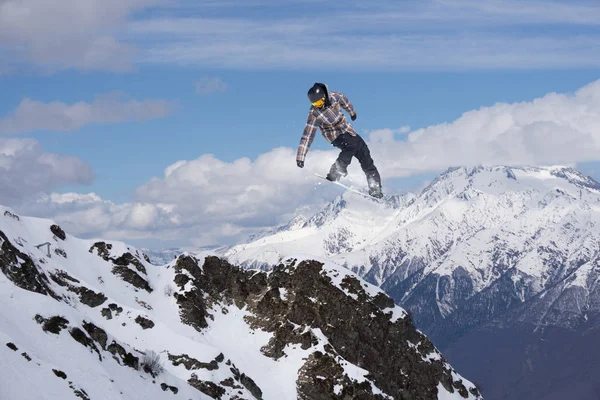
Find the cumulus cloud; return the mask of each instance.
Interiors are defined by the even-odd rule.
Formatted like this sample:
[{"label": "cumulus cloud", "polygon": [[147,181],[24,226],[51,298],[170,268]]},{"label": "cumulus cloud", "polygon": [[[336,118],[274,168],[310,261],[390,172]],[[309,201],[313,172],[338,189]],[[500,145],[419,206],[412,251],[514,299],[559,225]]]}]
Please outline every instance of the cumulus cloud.
[{"label": "cumulus cloud", "polygon": [[0,138],[0,192],[0,204],[11,206],[16,205],[25,199],[43,192],[48,192],[67,184],[89,184],[94,177],[90,165],[77,158],[44,152],[39,143],[32,139],[6,139]]},{"label": "cumulus cloud", "polygon": [[[91,195],[55,195],[36,202],[36,214],[56,217],[59,222],[67,221],[77,232],[121,239],[156,239],[196,246],[237,242],[264,228],[287,222],[298,212],[309,215],[340,192],[340,188],[311,175],[310,171],[325,173],[339,152],[312,150],[308,153],[305,169],[296,168],[294,148],[276,148],[253,159],[246,158],[225,162],[210,154],[203,155],[194,160],[183,160],[166,167],[162,176],[153,178],[135,190],[133,203],[118,205]],[[384,180],[440,171],[452,166],[487,164],[573,164],[588,161],[600,161],[600,80],[590,84],[571,94],[550,94],[532,101],[510,104],[501,103],[467,112],[455,121],[412,131],[408,127],[371,131],[369,144],[372,154]],[[355,160],[350,166],[347,180],[358,186],[365,186],[365,177]],[[389,194],[394,192],[384,183],[384,191]]]},{"label": "cumulus cloud", "polygon": [[[324,200],[326,196],[331,196],[333,191],[315,192],[315,185],[321,183],[307,171],[298,169],[295,163],[295,150],[288,148],[278,148],[261,155],[255,160],[244,158],[229,162],[222,161],[212,155],[203,155],[195,160],[178,162],[166,168],[164,176],[154,178],[137,189],[134,196],[136,201],[153,204],[160,202],[174,205],[173,209],[185,224],[196,224],[206,227],[219,226],[222,231],[223,224],[229,224],[228,232],[237,234],[283,222],[282,216],[291,213],[312,197],[312,201]],[[335,152],[315,152],[312,166],[307,159],[307,165],[321,172],[335,160]]]},{"label": "cumulus cloud", "polygon": [[222,80],[221,78],[217,77],[204,77],[195,82],[195,88],[197,93],[202,94],[208,94],[220,92],[225,92],[228,87],[227,83]]},{"label": "cumulus cloud", "polygon": [[372,133],[372,151],[380,161],[385,177],[402,177],[424,172],[440,170],[456,165],[530,164],[534,165],[555,164],[569,164],[600,160],[600,132],[597,128],[600,124],[600,79],[571,94],[561,94],[551,93],[532,101],[509,104],[501,103],[467,112],[454,122],[432,126],[409,133],[405,140],[395,140],[391,132],[383,130]]},{"label": "cumulus cloud", "polygon": [[[117,204],[93,194],[80,194],[74,193],[43,195],[23,203],[17,208],[20,213],[55,219],[72,233],[85,237],[101,237],[125,240],[159,239],[168,242],[178,242],[186,245],[201,246],[228,243],[243,239],[265,228],[286,222],[294,216],[297,209],[310,213],[340,192],[339,188],[329,184],[296,167],[294,149],[280,148],[261,155],[255,161],[245,158],[226,163],[211,155],[203,155],[194,160],[178,162],[166,168],[163,176],[154,178],[134,191],[134,202]],[[336,153],[315,151],[312,155],[312,169],[321,172],[335,160]]]},{"label": "cumulus cloud", "polygon": [[14,111],[0,120],[0,135],[18,134],[42,130],[51,131],[73,131],[90,124],[127,122],[128,121],[143,121],[151,119],[164,117],[170,113],[172,105],[168,102],[163,100],[143,100],[127,99],[122,93],[112,93],[99,96],[91,103],[83,102],[68,104],[58,101],[46,103],[25,98]]},{"label": "cumulus cloud", "polygon": [[13,61],[33,63],[46,69],[78,68],[84,70],[101,70],[124,71],[132,69],[132,58],[135,53],[134,48],[118,39],[119,30],[131,14],[159,2],[159,0],[55,0],[51,1],[41,0],[1,0],[0,5],[0,47]]}]

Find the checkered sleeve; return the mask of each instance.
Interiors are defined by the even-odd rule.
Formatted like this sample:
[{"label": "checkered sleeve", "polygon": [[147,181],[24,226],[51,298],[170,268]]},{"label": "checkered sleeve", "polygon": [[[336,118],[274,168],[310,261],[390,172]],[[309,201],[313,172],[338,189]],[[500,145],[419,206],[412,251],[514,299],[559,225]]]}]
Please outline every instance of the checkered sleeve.
[{"label": "checkered sleeve", "polygon": [[309,113],[305,129],[301,138],[297,153],[297,161],[304,161],[307,153],[314,139],[316,133],[317,127],[316,122],[316,118],[313,113]]},{"label": "checkered sleeve", "polygon": [[345,94],[338,92],[337,93],[340,105],[352,116],[356,114],[356,113],[352,104],[348,99]]}]

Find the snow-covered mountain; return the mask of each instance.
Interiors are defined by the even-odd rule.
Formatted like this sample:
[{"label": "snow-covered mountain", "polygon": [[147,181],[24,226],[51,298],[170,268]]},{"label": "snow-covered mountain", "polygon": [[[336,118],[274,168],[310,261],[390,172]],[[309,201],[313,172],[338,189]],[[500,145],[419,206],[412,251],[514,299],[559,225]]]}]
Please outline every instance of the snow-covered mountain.
[{"label": "snow-covered mountain", "polygon": [[181,255],[165,266],[153,266],[145,254],[121,242],[82,240],[67,234],[52,221],[21,216],[0,206],[0,368],[0,399],[5,400],[30,399],[303,399],[465,399],[481,399],[477,388],[456,373],[424,335],[415,329],[408,315],[378,288],[367,283],[341,266],[298,258],[286,260],[269,273],[238,268],[209,253]]},{"label": "snow-covered mountain", "polygon": [[[416,323],[441,349],[450,348],[472,330],[488,324],[487,331],[520,327],[529,333],[555,327],[577,332],[600,325],[600,292],[598,288],[600,246],[600,184],[573,169],[564,167],[497,167],[454,168],[443,173],[418,195],[409,194],[384,204],[379,204],[347,192],[304,224],[229,250],[226,254],[229,260],[244,265],[265,268],[283,258],[291,249],[304,252],[315,258],[343,265],[386,291],[396,302],[414,314]],[[475,358],[468,372],[477,374],[479,356]],[[459,353],[463,354],[473,340],[467,340]],[[479,382],[491,378],[475,376]]]}]

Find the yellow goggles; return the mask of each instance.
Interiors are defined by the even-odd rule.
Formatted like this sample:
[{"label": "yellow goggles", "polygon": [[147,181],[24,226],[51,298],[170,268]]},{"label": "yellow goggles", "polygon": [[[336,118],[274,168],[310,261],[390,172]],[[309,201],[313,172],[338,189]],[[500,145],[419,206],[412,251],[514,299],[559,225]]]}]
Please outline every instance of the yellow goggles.
[{"label": "yellow goggles", "polygon": [[318,107],[322,107],[324,105],[325,99],[324,97],[320,99],[315,102],[312,103],[313,106]]}]

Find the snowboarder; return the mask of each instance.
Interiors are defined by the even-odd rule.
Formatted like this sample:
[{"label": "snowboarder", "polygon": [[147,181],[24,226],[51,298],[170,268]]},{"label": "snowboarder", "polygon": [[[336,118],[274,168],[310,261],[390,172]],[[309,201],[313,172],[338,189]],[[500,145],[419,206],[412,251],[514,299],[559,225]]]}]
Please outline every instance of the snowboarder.
[{"label": "snowboarder", "polygon": [[378,171],[371,157],[368,146],[362,138],[347,121],[341,109],[342,108],[348,112],[352,121],[356,120],[357,116],[353,106],[343,93],[333,91],[329,92],[327,85],[320,83],[316,83],[308,90],[308,97],[312,105],[309,111],[306,125],[298,148],[296,161],[298,167],[303,168],[306,155],[314,139],[317,127],[320,128],[322,134],[327,141],[342,151],[326,176],[329,181],[339,181],[342,176],[347,176],[347,168],[353,157],[357,158],[366,176],[369,188],[369,195],[378,198],[384,197],[381,190],[381,179]]}]

